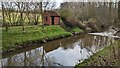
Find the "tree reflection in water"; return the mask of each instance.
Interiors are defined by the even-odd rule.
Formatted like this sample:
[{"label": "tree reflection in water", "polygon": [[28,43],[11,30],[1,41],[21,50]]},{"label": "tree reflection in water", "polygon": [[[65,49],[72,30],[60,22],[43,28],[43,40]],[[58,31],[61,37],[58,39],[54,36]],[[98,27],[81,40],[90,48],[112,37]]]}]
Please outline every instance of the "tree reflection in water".
[{"label": "tree reflection in water", "polygon": [[80,35],[76,37],[71,37],[57,40],[45,43],[40,47],[27,51],[23,52],[19,54],[14,55],[10,57],[4,58],[1,60],[0,61],[1,61],[1,65],[4,66],[73,66],[80,62],[84,61],[83,60],[88,58],[95,53],[100,50],[103,49],[103,48],[108,46],[114,42],[114,39],[113,38],[98,36],[84,35]]}]

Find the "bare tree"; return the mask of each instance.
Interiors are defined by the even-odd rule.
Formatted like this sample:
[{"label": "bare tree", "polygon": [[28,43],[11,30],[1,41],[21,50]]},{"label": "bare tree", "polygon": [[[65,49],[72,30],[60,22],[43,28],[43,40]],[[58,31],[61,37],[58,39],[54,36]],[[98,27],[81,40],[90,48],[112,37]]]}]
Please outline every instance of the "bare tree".
[{"label": "bare tree", "polygon": [[23,32],[25,30],[23,18],[23,14],[25,10],[26,4],[25,2],[14,2],[18,8],[19,9],[20,17],[20,21],[22,24]]},{"label": "bare tree", "polygon": [[120,0],[118,3],[118,24],[116,25],[119,25],[120,21]]},{"label": "bare tree", "polygon": [[6,30],[7,32],[8,30],[8,25],[6,21],[5,23],[5,7],[3,2],[1,3],[2,7],[2,12],[3,20],[3,24],[6,24],[4,25]]}]

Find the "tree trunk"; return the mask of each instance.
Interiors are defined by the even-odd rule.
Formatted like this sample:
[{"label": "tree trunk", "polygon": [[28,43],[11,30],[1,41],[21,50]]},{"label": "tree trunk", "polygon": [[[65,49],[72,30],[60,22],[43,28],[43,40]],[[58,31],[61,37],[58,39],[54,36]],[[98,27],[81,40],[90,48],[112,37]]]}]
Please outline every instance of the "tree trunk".
[{"label": "tree trunk", "polygon": [[42,1],[40,2],[41,4],[40,3],[41,7],[41,11],[42,23],[42,27],[44,30],[44,25],[43,18],[43,14],[44,12],[42,8]]},{"label": "tree trunk", "polygon": [[[118,23],[117,21],[118,28],[120,25],[120,0],[118,3]],[[120,28],[119,28],[119,29],[120,29]]]},{"label": "tree trunk", "polygon": [[8,31],[8,26],[6,22],[5,21],[5,14],[4,16],[5,9],[2,1],[2,13],[3,21],[6,31]]},{"label": "tree trunk", "polygon": [[21,11],[20,15],[21,21],[20,21],[22,24],[23,32],[25,30],[24,27],[23,17],[23,13]]}]

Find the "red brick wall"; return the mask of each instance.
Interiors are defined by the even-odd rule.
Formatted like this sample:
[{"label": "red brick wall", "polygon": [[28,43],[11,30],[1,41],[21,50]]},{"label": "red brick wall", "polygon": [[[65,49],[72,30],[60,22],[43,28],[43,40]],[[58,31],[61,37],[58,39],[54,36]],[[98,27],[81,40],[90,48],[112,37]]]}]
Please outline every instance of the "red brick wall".
[{"label": "red brick wall", "polygon": [[51,19],[48,15],[47,19],[48,17],[47,22],[47,24],[50,25],[51,24],[51,20],[49,19]]},{"label": "red brick wall", "polygon": [[[49,25],[51,24],[51,20],[49,19],[51,19],[48,13],[44,13],[44,24]],[[46,18],[47,16],[47,20],[46,22]]]},{"label": "red brick wall", "polygon": [[[44,19],[43,20],[45,25],[52,25],[52,19],[49,14],[50,13],[44,13]],[[54,25],[59,25],[60,23],[60,17],[54,17]],[[46,19],[47,16],[47,21]]]},{"label": "red brick wall", "polygon": [[60,21],[60,17],[54,17],[54,25],[59,25]]}]

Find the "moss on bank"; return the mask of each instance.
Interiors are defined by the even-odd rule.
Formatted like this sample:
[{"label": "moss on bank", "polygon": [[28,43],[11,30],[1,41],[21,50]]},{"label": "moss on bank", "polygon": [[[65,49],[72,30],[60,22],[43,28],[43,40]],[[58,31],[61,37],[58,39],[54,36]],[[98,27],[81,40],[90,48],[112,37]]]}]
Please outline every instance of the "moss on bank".
[{"label": "moss on bank", "polygon": [[25,32],[22,31],[22,27],[21,26],[17,27],[19,26],[15,27],[10,27],[10,28],[7,33],[5,30],[6,29],[1,28],[0,30],[2,30],[2,48],[3,52],[9,50],[18,46],[27,42],[38,41],[38,40],[41,41],[44,39],[44,40],[57,38],[60,37],[70,36],[71,34],[71,33],[66,31],[62,28],[59,26],[48,26],[44,27],[44,28],[43,30],[41,26],[38,26],[35,30],[35,28],[32,27],[34,26],[26,26],[25,28]]},{"label": "moss on bank", "polygon": [[119,51],[117,50],[120,50],[120,45],[119,47],[120,41],[120,40],[117,40],[117,42],[116,40],[114,44],[109,46],[98,52],[92,56],[88,59],[84,60],[83,62],[78,64],[78,65],[75,66],[75,68],[86,68],[86,66],[118,66],[120,62],[119,61],[120,56],[118,55],[119,53],[118,54]]}]

